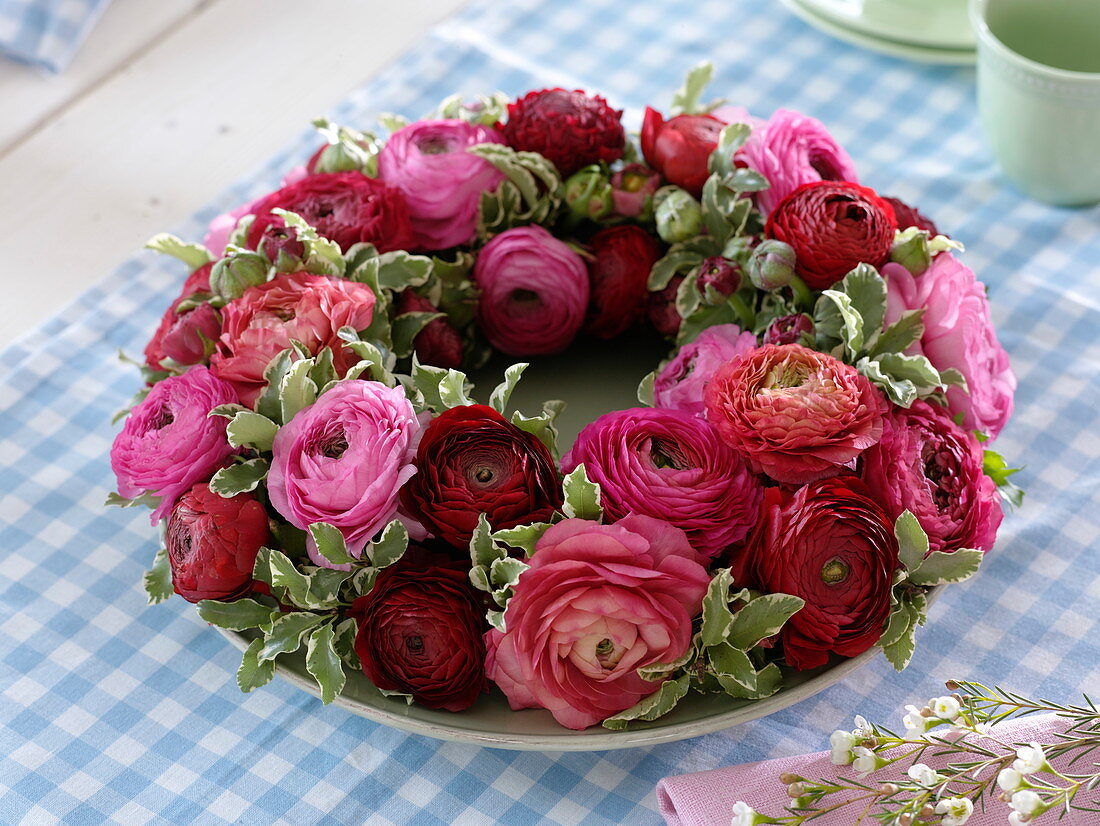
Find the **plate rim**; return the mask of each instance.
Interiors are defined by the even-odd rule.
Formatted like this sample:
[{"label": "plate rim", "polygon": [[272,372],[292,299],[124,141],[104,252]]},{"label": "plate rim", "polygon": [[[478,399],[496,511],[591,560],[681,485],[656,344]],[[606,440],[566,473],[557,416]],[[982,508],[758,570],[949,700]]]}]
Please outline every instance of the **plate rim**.
[{"label": "plate rim", "polygon": [[[913,37],[909,33],[891,29],[888,25],[880,25],[861,14],[845,15],[835,8],[835,0],[801,0],[802,4],[813,13],[844,29],[875,39],[879,39],[920,48],[956,51],[969,51],[977,48],[977,36],[970,22],[967,0],[962,0],[958,13],[959,21],[966,30],[967,36],[957,41],[945,41],[930,37]],[[860,10],[865,9],[865,4],[860,6]]]}]

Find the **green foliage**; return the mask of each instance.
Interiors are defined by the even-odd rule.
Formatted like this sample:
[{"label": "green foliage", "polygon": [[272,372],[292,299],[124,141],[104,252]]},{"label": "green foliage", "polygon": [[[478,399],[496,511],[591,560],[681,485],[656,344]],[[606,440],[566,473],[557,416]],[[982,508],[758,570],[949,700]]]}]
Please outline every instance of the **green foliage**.
[{"label": "green foliage", "polygon": [[563,512],[566,517],[592,520],[597,521],[603,517],[603,511],[600,500],[600,490],[599,485],[589,480],[585,467],[582,463],[564,477],[563,485],[564,499]]},{"label": "green foliage", "polygon": [[147,596],[147,601],[149,605],[157,604],[166,600],[174,593],[171,577],[171,571],[166,548],[159,548],[155,556],[152,566],[143,576],[143,583]]},{"label": "green foliage", "polygon": [[484,242],[507,229],[530,224],[551,225],[562,206],[562,181],[554,165],[542,155],[534,152],[518,152],[502,144],[489,143],[471,146],[466,150],[492,163],[506,177],[495,191],[483,193],[480,200],[477,227],[479,241]]}]

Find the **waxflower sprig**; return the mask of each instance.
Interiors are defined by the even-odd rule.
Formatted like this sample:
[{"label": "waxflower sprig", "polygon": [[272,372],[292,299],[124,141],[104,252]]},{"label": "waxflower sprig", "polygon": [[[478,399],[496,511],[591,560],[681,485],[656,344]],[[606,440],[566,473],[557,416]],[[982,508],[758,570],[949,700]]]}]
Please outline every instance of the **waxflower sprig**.
[{"label": "waxflower sprig", "polygon": [[[858,776],[812,780],[790,772],[779,776],[791,799],[784,815],[774,817],[757,811],[741,800],[734,805],[731,826],[766,824],[800,825],[835,811],[851,808],[855,825],[873,819],[886,826],[917,826],[921,824],[964,826],[976,809],[997,801],[1008,805],[1007,822],[1012,826],[1022,826],[1048,814],[1051,820],[1072,811],[1100,813],[1100,764],[1084,760],[1100,746],[1100,710],[1087,695],[1080,706],[1031,699],[997,687],[990,688],[980,683],[950,680],[946,685],[951,694],[932,699],[921,708],[908,704],[903,720],[903,735],[856,716],[854,731],[836,730],[830,738],[832,764],[852,767]],[[1046,742],[1014,743],[1001,740],[992,727],[1006,720],[1036,713],[1051,713],[1068,721],[1068,727]],[[864,778],[890,770],[894,775],[882,782],[869,782]],[[947,765],[934,769],[923,760],[948,757]],[[904,777],[896,774],[905,765]]]}]

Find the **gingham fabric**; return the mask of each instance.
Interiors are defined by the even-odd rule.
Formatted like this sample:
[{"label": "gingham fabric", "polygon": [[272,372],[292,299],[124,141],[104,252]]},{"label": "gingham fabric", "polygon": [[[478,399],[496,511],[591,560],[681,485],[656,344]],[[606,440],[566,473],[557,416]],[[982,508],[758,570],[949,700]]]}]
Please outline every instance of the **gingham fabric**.
[{"label": "gingham fabric", "polygon": [[[764,115],[781,106],[822,118],[857,161],[865,183],[918,205],[969,247],[966,260],[988,281],[995,320],[1020,378],[1016,415],[998,443],[1009,459],[1027,466],[1020,478],[1030,491],[1025,507],[1005,520],[997,547],[976,580],[950,589],[932,610],[911,666],[900,676],[881,658],[828,691],[770,718],[706,737],[651,748],[586,754],[519,753],[442,743],[374,724],[320,702],[278,680],[246,696],[234,684],[238,653],[179,599],[147,609],[140,579],[157,546],[145,512],[101,507],[114,482],[106,458],[115,431],[109,417],[137,388],[137,374],[114,359],[119,348],[138,354],[183,278],[180,266],[141,253],[2,356],[0,374],[0,820],[4,824],[90,823],[587,824],[658,822],[653,786],[661,776],[821,749],[829,732],[858,712],[882,721],[894,719],[906,703],[938,694],[948,676],[978,679],[1063,701],[1100,690],[1100,559],[1095,544],[1100,518],[1100,299],[1100,211],[1057,211],[1025,200],[1000,179],[976,127],[972,70],[925,67],[856,50],[815,32],[775,4],[748,0],[523,0],[506,4],[480,0],[436,30],[330,114],[338,121],[367,125],[383,110],[419,116],[449,93],[568,86],[601,91],[638,123],[645,103],[666,104],[687,68],[707,57],[719,66],[713,90]],[[214,215],[275,187],[281,173],[308,156],[317,140],[307,134],[175,231],[196,240]]]},{"label": "gingham fabric", "polygon": [[66,67],[110,0],[0,0],[0,55],[58,72]]}]

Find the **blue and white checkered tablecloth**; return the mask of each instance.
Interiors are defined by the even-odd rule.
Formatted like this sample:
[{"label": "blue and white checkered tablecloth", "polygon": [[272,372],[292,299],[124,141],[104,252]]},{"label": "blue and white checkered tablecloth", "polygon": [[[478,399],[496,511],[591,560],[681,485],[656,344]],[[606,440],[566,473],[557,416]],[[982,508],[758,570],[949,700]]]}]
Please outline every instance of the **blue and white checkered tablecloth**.
[{"label": "blue and white checkered tablecloth", "polygon": [[[1001,181],[974,122],[973,70],[926,67],[861,52],[817,33],[774,4],[742,0],[525,0],[506,4],[477,0],[331,113],[338,120],[366,125],[383,110],[419,116],[450,92],[522,91],[554,84],[598,90],[629,110],[635,124],[645,103],[665,104],[687,68],[706,57],[719,66],[713,89],[765,116],[777,107],[796,108],[824,120],[856,159],[866,183],[919,205],[969,247],[968,260],[989,283],[994,316],[1020,379],[1017,414],[999,442],[1005,455],[1028,466],[1022,476],[1030,494],[1023,510],[1006,518],[996,550],[978,579],[949,591],[934,607],[910,668],[898,676],[882,658],[821,695],[769,718],[718,734],[653,748],[586,754],[518,753],[436,742],[375,724],[330,707],[278,680],[245,697],[233,683],[239,654],[180,600],[147,609],[139,579],[157,546],[145,514],[101,507],[113,481],[106,456],[115,431],[109,417],[135,389],[136,375],[114,359],[119,348],[138,353],[182,279],[179,269],[148,254],[136,256],[47,324],[2,353],[0,380],[0,823],[286,823],[657,823],[653,786],[661,776],[822,748],[829,732],[858,712],[887,721],[907,702],[937,694],[946,677],[975,678],[1064,701],[1100,688],[1100,426],[1100,210],[1065,212],[1026,201]],[[194,239],[215,214],[274,187],[282,171],[306,157],[316,140],[307,133],[176,231]]]},{"label": "blue and white checkered tablecloth", "polygon": [[64,69],[111,0],[0,0],[0,55],[58,72]]}]

